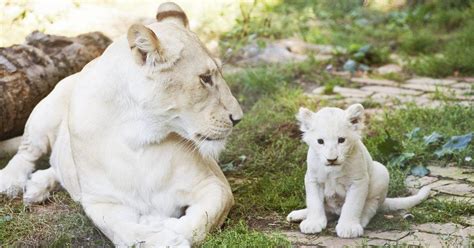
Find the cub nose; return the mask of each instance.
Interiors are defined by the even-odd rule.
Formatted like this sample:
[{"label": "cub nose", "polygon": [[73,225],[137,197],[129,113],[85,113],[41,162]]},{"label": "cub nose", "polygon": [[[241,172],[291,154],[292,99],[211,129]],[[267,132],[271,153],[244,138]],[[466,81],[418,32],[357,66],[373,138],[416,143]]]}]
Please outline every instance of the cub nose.
[{"label": "cub nose", "polygon": [[234,126],[238,124],[241,120],[242,119],[234,119],[232,115],[229,116],[229,117],[233,125]]},{"label": "cub nose", "polygon": [[328,163],[333,164],[337,161],[337,157],[334,159],[327,159]]}]

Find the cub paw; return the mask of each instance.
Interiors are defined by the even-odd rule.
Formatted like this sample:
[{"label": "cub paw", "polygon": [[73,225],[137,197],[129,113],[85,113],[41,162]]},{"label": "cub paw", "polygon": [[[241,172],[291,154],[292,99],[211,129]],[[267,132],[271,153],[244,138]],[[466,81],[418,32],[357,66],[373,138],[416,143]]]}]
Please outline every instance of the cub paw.
[{"label": "cub paw", "polygon": [[12,198],[16,196],[21,192],[22,192],[26,184],[27,178],[28,180],[27,175],[24,174],[20,172],[16,173],[14,172],[16,171],[11,170],[3,169],[5,170],[0,170],[0,194],[6,194],[7,196]]},{"label": "cub paw", "polygon": [[296,222],[301,221],[305,219],[306,219],[307,215],[307,210],[305,209],[301,209],[303,210],[296,210],[291,212],[286,218],[288,222]]},{"label": "cub paw", "polygon": [[326,228],[327,222],[328,221],[324,218],[321,218],[317,219],[307,219],[303,220],[300,224],[300,229],[302,233],[308,234],[312,234],[321,232],[322,230]]},{"label": "cub paw", "polygon": [[144,247],[191,247],[191,243],[183,236],[175,233],[175,232],[168,230],[164,230],[154,235],[147,240],[143,243]]},{"label": "cub paw", "polygon": [[336,231],[338,236],[342,238],[353,238],[358,237],[363,235],[363,227],[358,223],[340,223],[336,225]]},{"label": "cub paw", "polygon": [[23,200],[26,205],[29,205],[35,203],[40,203],[46,200],[50,195],[50,190],[46,187],[42,187],[42,186],[35,183],[30,180],[30,181],[27,182],[25,192],[23,196]]}]

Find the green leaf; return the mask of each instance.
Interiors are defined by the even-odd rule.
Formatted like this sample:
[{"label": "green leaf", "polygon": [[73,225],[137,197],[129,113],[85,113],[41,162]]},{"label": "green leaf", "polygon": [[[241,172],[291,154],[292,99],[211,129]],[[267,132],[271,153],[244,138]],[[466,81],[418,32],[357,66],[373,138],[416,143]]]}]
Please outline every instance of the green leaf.
[{"label": "green leaf", "polygon": [[392,165],[400,167],[405,167],[407,162],[415,156],[415,154],[413,153],[404,152],[398,156],[392,159],[389,163]]},{"label": "green leaf", "polygon": [[468,146],[472,139],[473,135],[472,131],[471,133],[466,134],[461,136],[452,136],[448,142],[444,144],[441,148],[435,151],[435,153],[438,157],[439,158],[444,156],[448,154],[453,154],[454,152],[458,152],[464,150]]},{"label": "green leaf", "polygon": [[348,59],[350,60],[347,60],[343,66],[343,70],[346,71],[348,71],[352,73],[356,71],[357,66],[357,62],[354,61],[354,60]]},{"label": "green leaf", "polygon": [[423,138],[424,142],[426,145],[430,145],[439,142],[443,137],[442,135],[436,132],[434,132],[427,136],[424,136]]},{"label": "green leaf", "polygon": [[421,129],[420,127],[417,127],[413,129],[413,130],[406,134],[406,135],[408,138],[409,139],[414,139],[418,137],[419,135],[419,133]]},{"label": "green leaf", "polygon": [[430,172],[427,168],[421,165],[416,165],[418,166],[413,167],[410,171],[411,174],[415,176],[422,177],[428,175]]}]

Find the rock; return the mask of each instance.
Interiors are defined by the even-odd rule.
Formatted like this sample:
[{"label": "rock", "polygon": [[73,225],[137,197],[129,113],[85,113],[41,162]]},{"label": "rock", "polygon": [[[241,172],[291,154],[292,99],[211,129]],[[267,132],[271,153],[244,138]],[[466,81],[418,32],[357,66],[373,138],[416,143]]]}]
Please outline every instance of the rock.
[{"label": "rock", "polygon": [[399,240],[398,244],[402,245],[406,244],[407,245],[427,247],[461,247],[463,243],[462,238],[455,236],[450,236],[420,232],[416,232],[412,234],[400,240]]},{"label": "rock", "polygon": [[390,86],[397,87],[401,84],[399,83],[394,81],[382,79],[363,78],[351,78],[351,82],[364,85],[373,85]]},{"label": "rock", "polygon": [[410,233],[407,231],[369,231],[363,236],[365,236],[371,239],[379,239],[386,240],[397,241],[402,238],[408,235]]},{"label": "rock", "polygon": [[424,84],[431,85],[439,85],[446,86],[457,83],[456,82],[456,80],[448,79],[437,79],[425,77],[422,77],[418,78],[413,78],[409,80],[406,81],[407,84],[415,84],[426,85]]},{"label": "rock", "polygon": [[469,225],[472,226],[474,226],[474,216],[469,216],[465,217],[462,217],[463,222],[464,222]]},{"label": "rock", "polygon": [[408,188],[420,188],[427,185],[432,183],[438,180],[438,178],[429,176],[425,176],[420,178],[412,175],[408,175],[405,181]]},{"label": "rock", "polygon": [[423,223],[425,224],[417,225],[414,228],[414,229],[425,232],[436,234],[445,234],[447,235],[456,233],[463,229],[463,226],[453,223],[445,223],[441,224],[435,223]]},{"label": "rock", "polygon": [[462,183],[457,183],[456,181],[456,183],[440,186],[434,188],[434,190],[444,193],[453,195],[462,196],[469,196],[474,197],[474,189],[471,185]]},{"label": "rock", "polygon": [[330,45],[313,44],[305,42],[299,39],[294,38],[290,38],[288,39],[284,39],[275,41],[275,44],[277,44],[281,46],[286,48],[289,51],[293,53],[302,54],[307,54],[312,52],[316,54],[319,54],[332,55],[333,51],[335,48],[334,46]]},{"label": "rock", "polygon": [[450,87],[459,89],[470,90],[473,84],[471,83],[462,82],[460,83],[456,83],[452,85],[450,85]]},{"label": "rock", "polygon": [[343,238],[328,236],[324,236],[318,238],[316,245],[324,247],[347,247],[345,246],[353,247],[360,246],[365,242],[368,240],[362,238],[358,238],[348,239]]},{"label": "rock", "polygon": [[358,97],[362,98],[370,96],[372,93],[370,92],[357,89],[353,88],[348,88],[337,86],[335,86],[333,90],[334,92],[339,94],[345,97]]},{"label": "rock", "polygon": [[307,235],[302,233],[298,231],[285,231],[281,233],[281,234],[287,237],[287,238],[292,244],[301,245],[311,245],[315,244],[316,240],[318,237],[318,235]]},{"label": "rock", "polygon": [[474,170],[469,168],[464,168],[452,166],[450,167],[430,166],[426,167],[430,170],[430,174],[431,176],[444,177],[453,179],[458,180],[466,180],[474,183]]},{"label": "rock", "polygon": [[396,87],[382,86],[366,86],[361,88],[362,90],[371,92],[382,93],[389,95],[395,96],[398,95],[421,95],[422,93],[423,92],[413,90],[397,88]]},{"label": "rock", "polygon": [[400,73],[402,72],[402,68],[399,65],[395,64],[389,64],[382,66],[376,69],[376,72],[383,75],[387,74],[396,73]]}]

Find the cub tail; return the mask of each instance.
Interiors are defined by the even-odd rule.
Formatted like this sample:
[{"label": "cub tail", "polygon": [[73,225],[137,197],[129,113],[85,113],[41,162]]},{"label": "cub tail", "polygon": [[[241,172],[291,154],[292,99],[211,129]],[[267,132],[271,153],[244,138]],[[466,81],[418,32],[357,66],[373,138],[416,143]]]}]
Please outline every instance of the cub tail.
[{"label": "cub tail", "polygon": [[385,210],[395,210],[408,209],[420,203],[424,200],[429,197],[429,195],[431,188],[427,186],[425,186],[420,189],[417,194],[408,197],[396,198],[386,198],[383,204],[382,205],[382,209]]},{"label": "cub tail", "polygon": [[22,137],[20,136],[18,137],[17,137],[3,141],[0,141],[0,158],[6,157],[12,155],[16,153],[20,145]]}]

